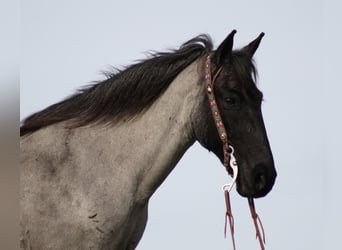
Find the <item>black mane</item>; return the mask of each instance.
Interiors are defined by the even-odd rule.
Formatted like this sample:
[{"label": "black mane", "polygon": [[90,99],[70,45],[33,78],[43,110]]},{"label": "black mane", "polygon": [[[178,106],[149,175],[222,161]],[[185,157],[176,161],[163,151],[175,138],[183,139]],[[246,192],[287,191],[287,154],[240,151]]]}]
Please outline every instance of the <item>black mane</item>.
[{"label": "black mane", "polygon": [[213,46],[209,35],[200,35],[183,44],[179,49],[168,52],[162,52],[152,53],[150,58],[139,62],[128,67],[124,70],[108,75],[108,79],[81,89],[77,93],[66,99],[30,116],[24,120],[20,128],[20,134],[21,136],[35,131],[43,127],[59,122],[69,120],[72,127],[78,127],[93,123],[116,121],[126,118],[131,118],[147,110],[152,104],[167,88],[176,76],[194,61],[198,58],[211,51]]}]

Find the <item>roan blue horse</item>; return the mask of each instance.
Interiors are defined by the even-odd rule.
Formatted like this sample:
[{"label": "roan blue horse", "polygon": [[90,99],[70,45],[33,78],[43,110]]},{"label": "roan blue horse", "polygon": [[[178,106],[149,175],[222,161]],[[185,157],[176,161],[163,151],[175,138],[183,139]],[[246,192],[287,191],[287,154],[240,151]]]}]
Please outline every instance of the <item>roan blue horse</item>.
[{"label": "roan blue horse", "polygon": [[203,35],[193,38],[174,51],[153,54],[150,58],[109,75],[104,81],[82,89],[70,97],[28,117],[22,122],[20,130],[21,184],[20,188],[21,226],[21,249],[113,249],[124,250],[135,249],[145,229],[149,199],[172,170],[189,147],[197,140],[202,146],[211,151],[223,162],[222,143],[218,135],[208,102],[204,76],[205,58],[210,55],[213,75],[222,66],[221,71],[217,77],[214,90],[221,115],[229,136],[229,144],[234,146],[239,169],[237,180],[237,190],[243,197],[254,198],[265,196],[273,186],[276,176],[272,154],[264,126],[261,109],[263,96],[255,84],[256,70],[252,58],[260,43],[262,35],[240,50],[233,50],[234,30],[214,51],[210,37]]}]

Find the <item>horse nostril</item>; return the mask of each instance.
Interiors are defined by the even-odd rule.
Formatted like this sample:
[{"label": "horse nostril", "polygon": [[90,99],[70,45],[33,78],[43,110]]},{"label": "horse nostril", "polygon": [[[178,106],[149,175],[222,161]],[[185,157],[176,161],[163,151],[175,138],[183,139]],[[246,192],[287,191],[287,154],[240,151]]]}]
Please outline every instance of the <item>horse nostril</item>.
[{"label": "horse nostril", "polygon": [[268,165],[258,164],[254,169],[253,177],[255,194],[256,197],[260,197],[265,195],[269,192],[272,187],[274,182],[274,178],[272,178],[272,176],[271,172],[267,166]]},{"label": "horse nostril", "polygon": [[265,173],[259,172],[260,173],[256,173],[255,177],[254,181],[255,179],[255,186],[257,191],[262,191],[267,185],[267,177]]}]

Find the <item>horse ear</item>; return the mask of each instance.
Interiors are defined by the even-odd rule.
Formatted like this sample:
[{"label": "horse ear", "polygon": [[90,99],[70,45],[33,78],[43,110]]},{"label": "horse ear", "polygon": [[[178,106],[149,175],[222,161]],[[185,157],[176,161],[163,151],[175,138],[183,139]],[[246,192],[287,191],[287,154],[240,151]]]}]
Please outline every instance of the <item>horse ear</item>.
[{"label": "horse ear", "polygon": [[231,54],[233,46],[233,40],[234,36],[237,31],[235,30],[233,30],[225,39],[219,46],[215,52],[213,57],[216,64],[217,65],[222,65],[225,58]]},{"label": "horse ear", "polygon": [[251,59],[259,46],[260,43],[262,39],[265,34],[262,32],[257,38],[242,49],[242,51],[246,52],[251,57]]}]

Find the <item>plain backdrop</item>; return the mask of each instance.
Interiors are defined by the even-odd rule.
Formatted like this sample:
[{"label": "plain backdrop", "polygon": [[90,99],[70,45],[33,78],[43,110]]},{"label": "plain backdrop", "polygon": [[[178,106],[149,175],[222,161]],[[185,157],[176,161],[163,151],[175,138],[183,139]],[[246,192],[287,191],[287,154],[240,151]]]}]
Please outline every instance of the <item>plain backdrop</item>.
[{"label": "plain backdrop", "polygon": [[[258,85],[264,94],[263,113],[278,172],[278,178],[272,191],[267,197],[256,200],[256,207],[265,227],[267,249],[278,250],[296,249],[301,250],[336,249],[341,245],[340,236],[342,219],[341,184],[342,167],[340,158],[341,142],[341,83],[339,79],[341,70],[341,5],[339,1],[298,0],[278,1],[265,0],[253,1],[218,1],[180,0],[166,1],[148,0],[144,1],[76,0],[26,0],[21,2],[21,33],[20,114],[21,119],[70,95],[79,87],[104,78],[100,72],[113,66],[120,67],[131,64],[136,60],[145,58],[149,50],[162,51],[177,47],[189,39],[201,33],[209,33],[217,46],[233,28],[237,30],[234,47],[239,48],[250,42],[261,32],[267,33],[255,55],[259,76]],[[230,239],[223,239],[223,231],[225,207],[221,187],[228,179],[224,169],[214,155],[208,152],[196,143],[184,156],[174,170],[151,199],[149,209],[149,219],[145,233],[137,249],[142,250],[161,249],[165,250],[178,249],[232,249]],[[249,212],[247,200],[240,197],[235,190],[232,194],[232,207],[235,219],[237,249],[259,249]]]}]

